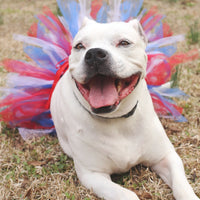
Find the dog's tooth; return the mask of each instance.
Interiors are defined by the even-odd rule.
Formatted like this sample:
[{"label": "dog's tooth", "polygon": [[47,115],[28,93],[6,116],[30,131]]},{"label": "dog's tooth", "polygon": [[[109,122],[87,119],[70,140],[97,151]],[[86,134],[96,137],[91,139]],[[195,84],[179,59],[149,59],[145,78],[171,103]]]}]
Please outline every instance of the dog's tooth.
[{"label": "dog's tooth", "polygon": [[121,80],[119,80],[117,86],[117,91],[119,92],[120,91],[122,87],[122,83]]}]

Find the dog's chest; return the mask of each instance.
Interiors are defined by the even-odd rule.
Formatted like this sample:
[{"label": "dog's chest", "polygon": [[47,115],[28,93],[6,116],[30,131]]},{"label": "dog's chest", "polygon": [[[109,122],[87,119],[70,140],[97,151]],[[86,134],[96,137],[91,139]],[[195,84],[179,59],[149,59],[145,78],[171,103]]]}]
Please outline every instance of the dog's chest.
[{"label": "dog's chest", "polygon": [[111,162],[113,162],[113,166],[116,167],[117,173],[118,171],[122,172],[126,171],[138,163],[142,154],[141,149],[141,147],[138,141],[136,139],[134,142],[134,137],[124,137],[124,135],[122,136],[117,138],[116,137],[114,141],[112,140],[109,141],[109,148],[107,145],[107,151],[105,146],[105,153],[110,161]]},{"label": "dog's chest", "polygon": [[[102,128],[100,133],[97,129],[95,135],[91,136],[92,135],[88,136],[88,131],[81,133],[85,136],[80,140],[79,147],[81,146],[82,151],[80,157],[84,158],[84,162],[90,163],[90,167],[106,169],[110,173],[121,172],[125,172],[133,166],[139,163],[142,153],[142,149],[141,145],[140,138],[133,134],[134,133],[130,134],[126,129],[124,132],[114,129],[111,134],[110,131],[112,130],[102,130]],[[101,133],[104,132],[104,134]]]}]

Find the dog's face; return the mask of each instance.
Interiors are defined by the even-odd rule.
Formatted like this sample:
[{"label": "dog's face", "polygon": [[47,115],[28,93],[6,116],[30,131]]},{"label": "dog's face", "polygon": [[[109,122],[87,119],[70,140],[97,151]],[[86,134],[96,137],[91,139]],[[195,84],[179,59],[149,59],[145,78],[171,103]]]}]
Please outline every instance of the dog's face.
[{"label": "dog's face", "polygon": [[128,107],[126,106],[121,106],[123,103],[129,101],[126,99],[133,99],[130,101],[134,102],[134,94],[141,81],[144,77],[145,73],[147,58],[145,51],[146,45],[146,39],[142,29],[138,21],[137,20],[133,20],[128,23],[122,22],[116,22],[104,24],[100,24],[86,18],[83,23],[82,27],[74,39],[72,51],[69,60],[69,72],[72,78],[73,90],[79,102],[90,112],[97,115],[111,117],[116,117],[124,114],[128,111],[121,109],[117,112],[120,107]]}]

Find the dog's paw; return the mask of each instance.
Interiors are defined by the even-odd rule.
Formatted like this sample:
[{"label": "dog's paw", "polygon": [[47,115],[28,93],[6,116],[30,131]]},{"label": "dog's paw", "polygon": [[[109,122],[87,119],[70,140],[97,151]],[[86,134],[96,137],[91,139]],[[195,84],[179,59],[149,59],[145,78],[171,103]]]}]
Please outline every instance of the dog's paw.
[{"label": "dog's paw", "polygon": [[191,195],[193,196],[187,197],[176,198],[176,200],[200,200],[200,198],[195,195]]},{"label": "dog's paw", "polygon": [[198,197],[193,197],[191,198],[186,198],[182,199],[184,198],[178,199],[176,200],[200,200]]},{"label": "dog's paw", "polygon": [[120,195],[119,200],[140,200],[136,194],[128,190],[126,190]]},{"label": "dog's paw", "polygon": [[[200,198],[196,196],[193,198],[190,199],[192,200],[200,200]],[[189,200],[189,199],[188,198],[188,200]]]}]

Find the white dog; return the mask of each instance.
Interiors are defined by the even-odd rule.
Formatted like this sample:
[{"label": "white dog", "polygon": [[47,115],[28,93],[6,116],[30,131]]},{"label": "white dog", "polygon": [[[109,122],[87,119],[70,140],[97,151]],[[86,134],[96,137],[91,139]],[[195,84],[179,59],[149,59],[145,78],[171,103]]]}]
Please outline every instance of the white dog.
[{"label": "white dog", "polygon": [[112,182],[110,178],[110,174],[125,172],[134,166],[140,163],[151,166],[166,183],[172,188],[174,196],[176,200],[200,200],[194,193],[186,178],[182,162],[168,138],[154,110],[151,98],[144,78],[147,61],[147,57],[145,53],[146,42],[146,38],[140,25],[137,20],[133,20],[128,23],[122,22],[116,22],[104,24],[100,24],[88,19],[85,19],[82,27],[76,36],[73,42],[73,48],[69,60],[69,69],[63,76],[58,83],[53,94],[51,104],[51,112],[61,146],[68,155],[73,158],[77,174],[82,184],[88,188],[93,190],[98,196],[107,200],[139,200],[136,194]]}]

